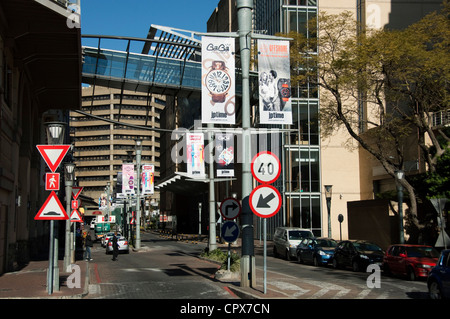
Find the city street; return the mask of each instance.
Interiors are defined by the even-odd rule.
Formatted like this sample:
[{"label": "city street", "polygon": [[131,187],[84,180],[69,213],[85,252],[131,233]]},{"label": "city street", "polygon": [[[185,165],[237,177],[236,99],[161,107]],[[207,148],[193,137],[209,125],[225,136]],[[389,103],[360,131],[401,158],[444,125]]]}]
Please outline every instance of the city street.
[{"label": "city street", "polygon": [[[158,299],[236,299],[235,289],[239,289],[239,282],[222,282],[213,278],[219,266],[214,263],[198,258],[199,254],[206,245],[203,243],[179,242],[161,237],[154,233],[142,233],[142,248],[140,252],[133,252],[119,255],[118,261],[112,261],[112,255],[107,255],[99,243],[95,243],[92,252],[93,261],[90,262],[90,282],[88,299],[135,299],[139,298]],[[267,288],[280,294],[278,298],[293,299],[363,299],[367,300],[380,299],[428,299],[426,283],[423,279],[412,282],[405,279],[380,275],[380,288],[369,288],[367,282],[370,273],[360,272],[356,273],[348,269],[337,270],[330,267],[316,267],[272,257],[272,247],[268,244],[267,271]],[[258,287],[263,286],[263,260],[262,251],[259,246],[255,249]]]}]

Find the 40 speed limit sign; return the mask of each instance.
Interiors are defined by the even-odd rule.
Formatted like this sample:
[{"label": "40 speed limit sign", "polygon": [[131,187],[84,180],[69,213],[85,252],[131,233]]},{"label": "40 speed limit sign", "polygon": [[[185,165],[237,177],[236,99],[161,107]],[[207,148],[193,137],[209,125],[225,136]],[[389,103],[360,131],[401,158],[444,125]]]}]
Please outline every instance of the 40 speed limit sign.
[{"label": "40 speed limit sign", "polygon": [[255,155],[251,163],[251,171],[254,178],[259,182],[263,184],[269,184],[275,182],[278,178],[281,172],[281,166],[279,158],[276,155],[269,151],[264,151]]}]

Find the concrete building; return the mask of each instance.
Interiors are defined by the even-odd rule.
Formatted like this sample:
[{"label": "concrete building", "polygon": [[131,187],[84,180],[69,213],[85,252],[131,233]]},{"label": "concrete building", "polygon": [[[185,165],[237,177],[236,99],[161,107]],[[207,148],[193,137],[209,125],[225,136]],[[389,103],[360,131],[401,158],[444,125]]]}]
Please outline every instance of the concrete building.
[{"label": "concrete building", "polygon": [[[136,140],[141,138],[142,142],[141,164],[153,164],[155,168],[155,180],[159,180],[160,172],[160,124],[160,115],[165,106],[166,97],[158,95],[149,95],[145,93],[95,86],[82,88],[82,112],[73,111],[70,115],[70,123],[74,145],[73,155],[76,166],[76,179],[79,186],[83,187],[83,195],[90,197],[97,201],[101,196],[105,197],[107,185],[110,185],[110,194],[121,193],[121,180],[117,181],[118,172],[122,172],[122,163],[132,162],[136,163],[135,157],[136,153]],[[157,205],[159,201],[159,190],[145,199],[147,203]],[[90,208],[86,212],[86,216],[91,216],[94,210],[98,210],[99,206]],[[150,128],[147,130],[140,129],[136,126]]]},{"label": "concrete building", "polygon": [[35,216],[49,194],[44,189],[44,174],[46,166],[36,148],[36,144],[46,144],[44,123],[51,121],[68,121],[68,110],[80,108],[81,101],[81,41],[79,25],[79,15],[73,13],[72,9],[79,13],[79,2],[58,0],[0,0],[0,7],[0,239],[0,274],[17,269],[28,262],[32,258],[48,255],[49,229],[49,221],[34,221]]}]

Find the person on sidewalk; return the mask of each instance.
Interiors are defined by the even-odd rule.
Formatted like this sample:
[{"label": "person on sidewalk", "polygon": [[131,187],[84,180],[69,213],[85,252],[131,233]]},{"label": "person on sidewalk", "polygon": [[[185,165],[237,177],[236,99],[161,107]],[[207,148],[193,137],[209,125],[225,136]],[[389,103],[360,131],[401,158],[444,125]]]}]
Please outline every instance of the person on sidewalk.
[{"label": "person on sidewalk", "polygon": [[90,232],[88,232],[85,239],[85,259],[86,261],[90,261],[94,259],[91,258],[91,247],[93,247],[93,243]]},{"label": "person on sidewalk", "polygon": [[118,243],[117,232],[114,232],[114,234],[112,240],[113,253],[113,257],[112,260],[115,261],[117,260],[118,252],[119,251],[118,248],[119,248]]}]

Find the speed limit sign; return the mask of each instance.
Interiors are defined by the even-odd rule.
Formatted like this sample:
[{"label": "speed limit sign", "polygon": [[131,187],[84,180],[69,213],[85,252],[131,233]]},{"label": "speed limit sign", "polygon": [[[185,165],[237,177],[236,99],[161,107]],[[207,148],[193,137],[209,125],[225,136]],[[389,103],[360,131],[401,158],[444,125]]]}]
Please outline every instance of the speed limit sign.
[{"label": "speed limit sign", "polygon": [[254,178],[259,182],[263,184],[268,184],[272,183],[277,180],[281,172],[281,166],[279,158],[276,155],[269,151],[264,151],[255,155],[252,161],[251,166],[251,171]]}]

